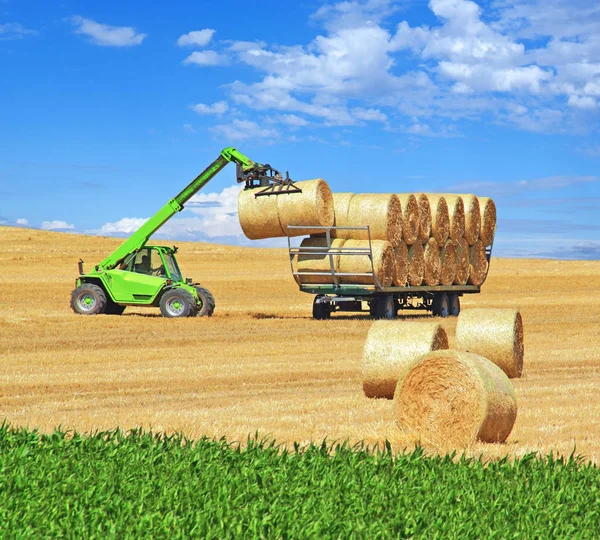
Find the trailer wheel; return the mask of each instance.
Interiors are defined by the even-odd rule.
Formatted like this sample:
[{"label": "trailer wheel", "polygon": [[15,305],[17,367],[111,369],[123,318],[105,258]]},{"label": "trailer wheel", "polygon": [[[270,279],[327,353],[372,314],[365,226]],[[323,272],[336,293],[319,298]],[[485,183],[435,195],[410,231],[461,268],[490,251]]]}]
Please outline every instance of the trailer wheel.
[{"label": "trailer wheel", "polygon": [[449,304],[449,299],[447,293],[442,293],[436,295],[434,299],[432,309],[434,316],[438,316],[444,318],[448,317],[450,313]]},{"label": "trailer wheel", "polygon": [[85,315],[93,315],[105,313],[107,302],[107,297],[105,291],[97,285],[90,283],[84,283],[78,287],[72,292],[71,299],[71,307],[75,313]]},{"label": "trailer wheel", "polygon": [[170,318],[186,317],[195,315],[196,301],[192,295],[187,291],[182,289],[177,288],[175,289],[169,290],[163,294],[160,300],[160,310],[163,316]]},{"label": "trailer wheel", "polygon": [[325,296],[323,295],[318,295],[314,297],[313,306],[313,318],[316,320],[323,320],[331,318],[331,306],[329,302],[324,302],[318,301]]},{"label": "trailer wheel", "polygon": [[456,317],[459,315],[460,311],[460,299],[458,294],[452,294],[450,295],[449,296],[449,311],[451,316]]},{"label": "trailer wheel", "polygon": [[375,311],[374,318],[380,319],[384,319],[391,320],[395,318],[397,314],[396,303],[394,299],[393,295],[387,295],[374,299]]}]

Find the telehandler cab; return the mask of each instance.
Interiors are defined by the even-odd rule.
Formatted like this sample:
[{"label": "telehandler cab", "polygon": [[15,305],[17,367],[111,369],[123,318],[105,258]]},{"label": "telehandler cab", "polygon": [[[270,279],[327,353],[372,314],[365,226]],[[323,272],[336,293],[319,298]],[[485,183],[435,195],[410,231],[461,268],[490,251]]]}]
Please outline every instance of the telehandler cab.
[{"label": "telehandler cab", "polygon": [[127,306],[158,306],[164,317],[210,316],[215,310],[215,301],[211,293],[190,278],[184,279],[175,256],[177,247],[146,245],[150,237],[175,214],[183,209],[185,203],[225,167],[230,162],[236,163],[236,174],[238,183],[245,182],[245,189],[257,189],[255,197],[297,193],[301,191],[286,174],[285,179],[277,169],[253,161],[232,147],[223,149],[214,162],[210,165],[176,196],[172,199],[111,254],[98,264],[89,272],[84,272],[83,261],[79,261],[79,276],[71,296],[71,306],[75,313],[86,315],[103,314],[121,315]]}]

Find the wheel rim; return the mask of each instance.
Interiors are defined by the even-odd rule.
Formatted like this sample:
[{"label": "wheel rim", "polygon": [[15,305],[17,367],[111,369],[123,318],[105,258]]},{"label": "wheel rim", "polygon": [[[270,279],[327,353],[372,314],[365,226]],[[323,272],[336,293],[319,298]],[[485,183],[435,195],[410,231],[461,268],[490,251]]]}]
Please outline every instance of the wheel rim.
[{"label": "wheel rim", "polygon": [[185,304],[183,300],[179,298],[175,297],[168,300],[166,306],[167,311],[170,315],[175,317],[180,316],[184,312],[185,308]]},{"label": "wheel rim", "polygon": [[448,298],[449,297],[445,296],[440,305],[440,316],[444,318],[448,317],[449,311],[449,305]]},{"label": "wheel rim", "polygon": [[85,312],[89,312],[93,310],[97,303],[96,297],[92,294],[88,292],[83,292],[85,293],[80,294],[77,300],[78,306],[81,310]]},{"label": "wheel rim", "polygon": [[393,319],[395,314],[394,311],[394,301],[392,297],[388,297],[386,300],[385,309],[385,318],[388,319]]},{"label": "wheel rim", "polygon": [[457,316],[459,313],[460,307],[459,300],[458,296],[454,296],[452,299],[451,305],[451,309],[450,309],[452,316]]}]

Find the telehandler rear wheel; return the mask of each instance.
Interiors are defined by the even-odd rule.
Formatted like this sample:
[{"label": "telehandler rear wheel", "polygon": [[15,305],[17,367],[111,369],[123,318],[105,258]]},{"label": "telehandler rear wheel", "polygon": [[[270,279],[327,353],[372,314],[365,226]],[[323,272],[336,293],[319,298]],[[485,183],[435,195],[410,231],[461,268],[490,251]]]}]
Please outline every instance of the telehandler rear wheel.
[{"label": "telehandler rear wheel", "polygon": [[181,289],[173,289],[164,293],[160,300],[159,304],[162,315],[169,318],[187,317],[195,315],[196,311],[196,302],[193,296],[188,291]]},{"label": "telehandler rear wheel", "polygon": [[72,292],[71,299],[71,307],[75,313],[85,315],[94,315],[104,313],[106,312],[107,302],[107,297],[105,291],[100,287],[94,284],[88,283],[84,283],[78,287]]},{"label": "telehandler rear wheel", "polygon": [[207,289],[200,287],[196,286],[197,295],[201,303],[201,305],[197,310],[196,316],[212,316],[216,306],[215,300],[211,293]]}]

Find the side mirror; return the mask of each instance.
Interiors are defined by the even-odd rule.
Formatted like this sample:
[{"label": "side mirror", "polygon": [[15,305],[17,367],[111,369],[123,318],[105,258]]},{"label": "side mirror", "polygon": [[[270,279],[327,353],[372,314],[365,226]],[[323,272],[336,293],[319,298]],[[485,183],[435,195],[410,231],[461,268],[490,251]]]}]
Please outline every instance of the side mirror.
[{"label": "side mirror", "polygon": [[185,280],[186,284],[191,285],[193,281],[192,278],[186,278]]}]

